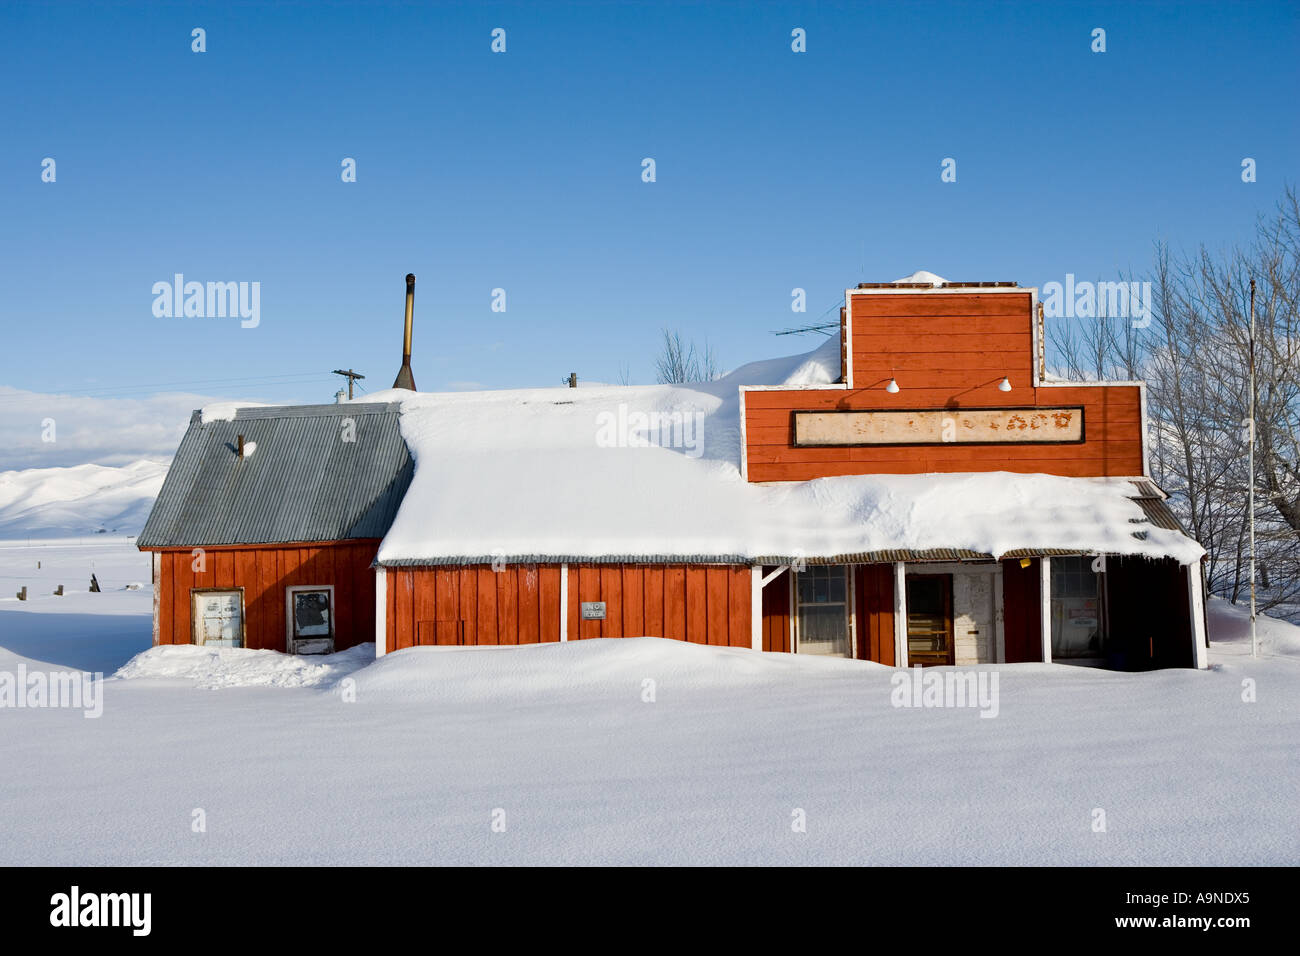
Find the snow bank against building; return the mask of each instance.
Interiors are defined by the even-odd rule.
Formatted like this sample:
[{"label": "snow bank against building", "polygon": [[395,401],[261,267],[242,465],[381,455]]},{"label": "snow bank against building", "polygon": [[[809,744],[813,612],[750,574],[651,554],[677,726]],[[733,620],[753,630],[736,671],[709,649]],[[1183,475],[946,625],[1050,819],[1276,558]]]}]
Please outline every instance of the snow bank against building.
[{"label": "snow bank against building", "polygon": [[529,700],[573,693],[585,698],[640,697],[646,678],[653,680],[652,693],[658,686],[695,689],[761,687],[786,683],[792,680],[851,675],[869,670],[887,670],[883,665],[853,660],[756,653],[749,649],[702,645],[656,637],[594,639],[515,646],[449,647],[415,647],[389,654],[357,674],[359,694],[378,694],[384,699],[475,703],[490,699]]},{"label": "snow bank against building", "polygon": [[149,458],[118,467],[89,464],[67,467],[38,468],[0,472],[0,539],[36,537],[44,538],[85,535],[99,533],[136,534],[142,528],[163,481],[168,465],[166,460]]},{"label": "snow bank against building", "polygon": [[839,374],[838,339],[832,338],[811,353],[747,365],[714,382],[640,387],[615,386],[460,393],[411,393],[395,389],[368,396],[368,400],[401,402],[401,429],[415,460],[414,479],[378,555],[381,563],[599,558],[720,560],[741,563],[761,557],[827,559],[887,549],[959,548],[996,555],[1023,548],[1072,548],[1081,552],[1169,556],[1189,564],[1204,553],[1195,541],[1148,524],[1130,482],[1005,473],[839,477],[792,483],[750,484],[741,476],[740,386],[831,384]]},{"label": "snow bank against building", "polygon": [[147,679],[188,682],[201,689],[215,689],[237,687],[307,687],[331,684],[374,661],[374,644],[368,643],[335,654],[316,656],[296,656],[268,650],[187,645],[167,645],[154,647],[135,656],[116,672],[115,677],[126,680]]},{"label": "snow bank against building", "polygon": [[[1211,597],[1207,603],[1207,612],[1211,641],[1225,645],[1224,649],[1246,654],[1250,653],[1250,627],[1248,602],[1235,605],[1222,598]],[[1283,620],[1261,613],[1257,615],[1256,628],[1262,654],[1273,654],[1289,656],[1300,656],[1300,627]]]}]

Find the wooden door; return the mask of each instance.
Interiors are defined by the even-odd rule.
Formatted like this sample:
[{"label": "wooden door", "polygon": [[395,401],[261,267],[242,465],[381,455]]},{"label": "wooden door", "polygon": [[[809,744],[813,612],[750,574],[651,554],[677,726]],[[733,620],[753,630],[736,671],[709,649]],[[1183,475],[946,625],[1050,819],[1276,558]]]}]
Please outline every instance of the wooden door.
[{"label": "wooden door", "polygon": [[914,575],[908,574],[906,580],[908,665],[950,665],[954,663],[954,652],[952,606],[952,576],[948,574]]},{"label": "wooden door", "polygon": [[224,590],[210,589],[193,589],[191,593],[193,630],[193,643],[200,645],[236,647],[244,647],[243,606],[243,589]]}]

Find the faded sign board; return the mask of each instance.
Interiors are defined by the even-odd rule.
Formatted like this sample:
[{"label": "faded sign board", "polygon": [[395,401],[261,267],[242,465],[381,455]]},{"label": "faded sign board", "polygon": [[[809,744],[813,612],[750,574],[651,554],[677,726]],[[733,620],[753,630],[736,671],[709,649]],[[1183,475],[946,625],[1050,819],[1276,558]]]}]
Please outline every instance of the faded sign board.
[{"label": "faded sign board", "polygon": [[584,620],[606,620],[606,606],[605,602],[581,602],[581,618]]},{"label": "faded sign board", "polygon": [[980,408],[958,409],[794,412],[794,445],[799,446],[844,446],[972,444],[1053,444],[1080,443],[1084,441],[1084,411],[1082,407],[1029,408]]}]

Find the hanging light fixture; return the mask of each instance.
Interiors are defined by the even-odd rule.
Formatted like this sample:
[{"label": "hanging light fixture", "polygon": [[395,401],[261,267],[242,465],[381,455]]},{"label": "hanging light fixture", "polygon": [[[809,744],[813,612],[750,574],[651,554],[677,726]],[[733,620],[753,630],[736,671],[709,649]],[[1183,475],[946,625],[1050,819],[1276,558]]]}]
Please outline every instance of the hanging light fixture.
[{"label": "hanging light fixture", "polygon": [[1012,387],[1008,377],[1004,377],[997,387],[998,387],[999,391],[1008,392],[1012,390]]},{"label": "hanging light fixture", "polygon": [[885,388],[886,391],[891,394],[898,393],[900,389],[894,376],[894,370],[891,368],[891,378]]}]

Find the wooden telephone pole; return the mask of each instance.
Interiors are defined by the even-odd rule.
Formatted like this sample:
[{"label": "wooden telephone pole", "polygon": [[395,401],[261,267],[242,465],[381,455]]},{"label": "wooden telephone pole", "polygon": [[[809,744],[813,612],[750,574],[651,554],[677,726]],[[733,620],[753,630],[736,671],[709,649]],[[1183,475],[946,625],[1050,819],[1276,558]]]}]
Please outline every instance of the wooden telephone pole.
[{"label": "wooden telephone pole", "polygon": [[355,373],[352,369],[344,370],[337,369],[332,372],[345,377],[348,379],[348,397],[350,401],[353,397],[353,390],[354,380],[363,379],[366,377],[359,373]]}]

